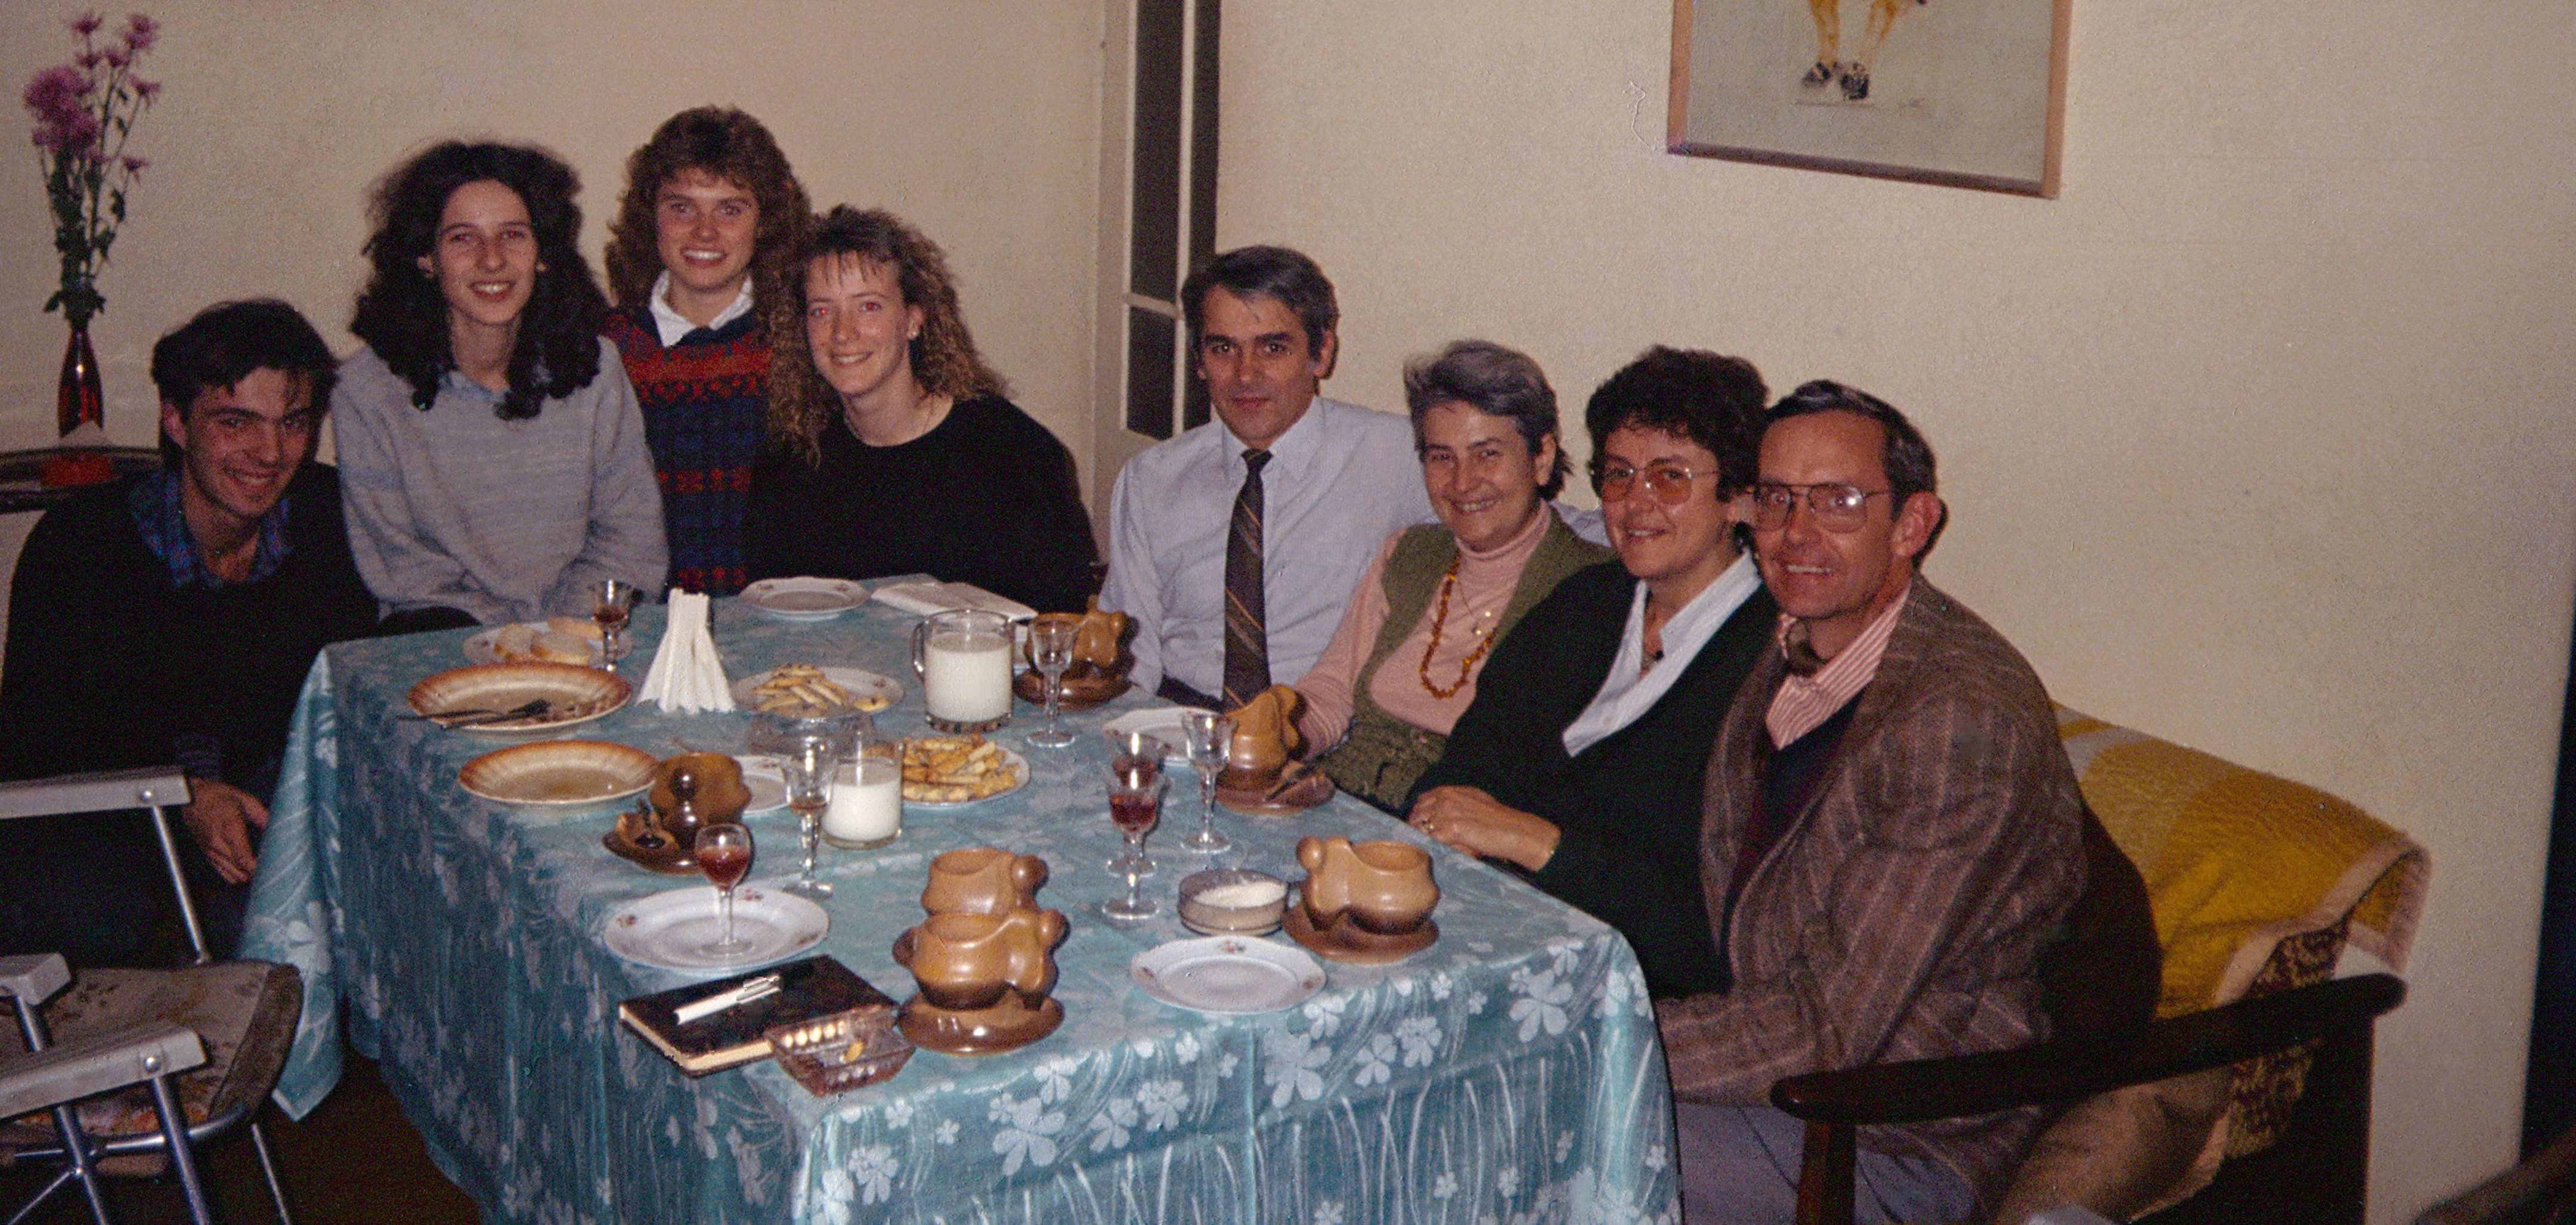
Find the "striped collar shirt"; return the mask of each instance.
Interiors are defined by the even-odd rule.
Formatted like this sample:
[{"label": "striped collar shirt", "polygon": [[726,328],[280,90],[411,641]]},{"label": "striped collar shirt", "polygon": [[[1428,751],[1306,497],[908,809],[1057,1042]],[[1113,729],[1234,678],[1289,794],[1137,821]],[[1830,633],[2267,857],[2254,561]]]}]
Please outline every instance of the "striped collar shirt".
[{"label": "striped collar shirt", "polygon": [[[1910,579],[1907,588],[1864,628],[1852,642],[1810,675],[1785,672],[1765,717],[1774,747],[1789,745],[1822,724],[1873,680],[1894,626],[1911,593]],[[1776,639],[1785,655],[1805,652],[1806,625],[1785,614],[1780,619]]]}]

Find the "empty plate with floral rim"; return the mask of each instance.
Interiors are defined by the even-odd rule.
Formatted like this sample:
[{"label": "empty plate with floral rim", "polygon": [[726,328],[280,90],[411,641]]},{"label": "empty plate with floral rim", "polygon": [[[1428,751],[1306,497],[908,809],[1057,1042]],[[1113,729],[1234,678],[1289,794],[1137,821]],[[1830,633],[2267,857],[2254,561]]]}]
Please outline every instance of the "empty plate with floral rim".
[{"label": "empty plate with floral rim", "polygon": [[618,957],[641,964],[686,972],[737,970],[782,959],[818,944],[829,931],[829,916],[811,901],[747,882],[734,889],[734,935],[750,946],[734,956],[710,956],[701,950],[719,937],[718,891],[710,885],[671,890],[634,900],[611,914],[598,930],[603,943]]},{"label": "empty plate with floral rim", "polygon": [[1294,947],[1238,936],[1174,940],[1137,954],[1130,962],[1130,978],[1155,999],[1180,1008],[1204,1013],[1233,1015],[1271,1012],[1293,1007],[1322,990],[1327,973],[1313,957]]}]

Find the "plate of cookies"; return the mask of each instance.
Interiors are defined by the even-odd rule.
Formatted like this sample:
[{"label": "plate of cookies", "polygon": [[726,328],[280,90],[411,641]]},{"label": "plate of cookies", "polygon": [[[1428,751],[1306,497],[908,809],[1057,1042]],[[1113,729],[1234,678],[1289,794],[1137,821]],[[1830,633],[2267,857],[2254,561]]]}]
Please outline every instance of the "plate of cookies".
[{"label": "plate of cookies", "polygon": [[889,678],[863,669],[820,666],[809,663],[791,663],[738,680],[730,690],[738,706],[744,710],[802,718],[822,718],[858,711],[873,713],[888,708],[905,694],[902,685]]},{"label": "plate of cookies", "polygon": [[904,740],[902,755],[902,796],[905,804],[930,808],[947,808],[977,803],[1016,791],[1027,783],[1031,771],[1025,758],[979,735],[921,737]]}]

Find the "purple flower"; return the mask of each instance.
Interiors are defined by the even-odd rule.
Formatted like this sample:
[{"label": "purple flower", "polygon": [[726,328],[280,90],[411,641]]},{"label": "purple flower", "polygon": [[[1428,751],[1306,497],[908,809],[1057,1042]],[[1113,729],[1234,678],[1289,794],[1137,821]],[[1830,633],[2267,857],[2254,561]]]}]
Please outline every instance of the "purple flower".
[{"label": "purple flower", "polygon": [[24,104],[41,119],[50,119],[59,113],[80,109],[81,100],[90,87],[88,77],[75,67],[65,65],[39,71],[30,81],[23,95]]},{"label": "purple flower", "polygon": [[138,173],[149,165],[148,160],[136,156],[125,155],[120,158],[123,171],[129,175]]},{"label": "purple flower", "polygon": [[127,46],[133,51],[138,53],[149,49],[155,43],[160,28],[159,23],[144,13],[129,13],[123,39]]},{"label": "purple flower", "polygon": [[100,59],[112,68],[125,68],[131,60],[132,53],[125,47],[118,45],[110,45],[97,53]]},{"label": "purple flower", "polygon": [[82,52],[76,59],[77,66],[83,69],[93,69],[105,59],[103,55],[99,50],[91,49]]},{"label": "purple flower", "polygon": [[161,83],[138,78],[131,78],[130,82],[139,98],[147,104],[156,99],[162,88]]},{"label": "purple flower", "polygon": [[104,18],[96,12],[86,12],[71,20],[69,24],[72,30],[85,39],[92,35],[105,24]]}]

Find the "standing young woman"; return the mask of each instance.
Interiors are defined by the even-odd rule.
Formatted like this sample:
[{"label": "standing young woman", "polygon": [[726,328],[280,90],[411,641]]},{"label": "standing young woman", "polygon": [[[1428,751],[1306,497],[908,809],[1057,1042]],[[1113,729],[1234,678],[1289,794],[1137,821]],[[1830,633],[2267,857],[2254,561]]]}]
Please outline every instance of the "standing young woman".
[{"label": "standing young woman", "polygon": [[635,397],[613,346],[599,336],[607,305],[576,247],[578,178],[562,161],[528,146],[447,142],[410,159],[387,177],[375,196],[371,278],[359,296],[351,329],[368,346],[343,362],[334,399],[335,435],[351,544],[360,572],[398,629],[503,622],[589,612],[588,584],[613,577],[657,593],[668,568],[661,509]]}]

